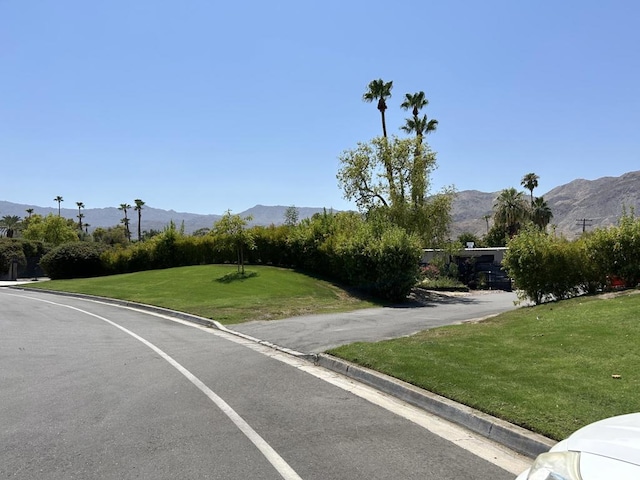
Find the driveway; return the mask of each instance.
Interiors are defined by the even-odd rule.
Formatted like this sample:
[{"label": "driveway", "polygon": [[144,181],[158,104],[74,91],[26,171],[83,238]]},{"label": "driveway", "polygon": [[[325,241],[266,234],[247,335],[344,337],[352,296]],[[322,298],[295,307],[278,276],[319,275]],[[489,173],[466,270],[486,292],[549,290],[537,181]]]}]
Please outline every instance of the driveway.
[{"label": "driveway", "polygon": [[366,309],[345,313],[301,316],[277,321],[257,321],[229,326],[232,330],[291,349],[304,353],[319,353],[338,346],[359,341],[372,342],[409,335],[435,327],[460,323],[490,316],[516,308],[517,295],[513,292],[491,291],[481,291],[469,293],[447,294],[430,293],[419,301],[399,306]]}]

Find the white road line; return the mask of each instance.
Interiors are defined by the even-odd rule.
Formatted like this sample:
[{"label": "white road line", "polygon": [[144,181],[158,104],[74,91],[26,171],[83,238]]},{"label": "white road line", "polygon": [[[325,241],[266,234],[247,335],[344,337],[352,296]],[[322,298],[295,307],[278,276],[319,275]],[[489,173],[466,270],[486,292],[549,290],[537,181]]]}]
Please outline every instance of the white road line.
[{"label": "white road line", "polygon": [[244,434],[259,450],[285,480],[303,480],[293,469],[259,434],[228,404],[194,375],[169,355],[155,345],[128,329],[106,318],[85,310],[75,307],[51,301],[27,296],[15,295],[22,297],[71,309],[96,318],[105,322],[119,329],[144,344],[159,355],[177,370],[206,395]]},{"label": "white road line", "polygon": [[224,330],[217,330],[156,312],[152,312],[128,306],[119,307],[158,317],[200,330],[242,345],[262,354],[294,367],[353,394],[388,411],[400,416],[469,452],[517,476],[531,465],[531,459],[510,450],[495,442],[475,434],[464,428],[442,419],[408,403],[363,384],[294,356],[248,339],[245,335],[236,335],[223,326]]},{"label": "white road line", "polygon": [[232,341],[265,355],[294,367],[353,394],[412,422],[465,450],[517,476],[532,464],[530,459],[479,435],[474,434],[465,429],[396,398],[383,393],[373,388],[326,369],[312,364],[307,361],[233,334],[228,331],[216,330],[163,314],[132,307],[103,302],[91,299],[77,299],[131,310],[141,313],[158,317],[190,327],[199,329],[210,334]]}]

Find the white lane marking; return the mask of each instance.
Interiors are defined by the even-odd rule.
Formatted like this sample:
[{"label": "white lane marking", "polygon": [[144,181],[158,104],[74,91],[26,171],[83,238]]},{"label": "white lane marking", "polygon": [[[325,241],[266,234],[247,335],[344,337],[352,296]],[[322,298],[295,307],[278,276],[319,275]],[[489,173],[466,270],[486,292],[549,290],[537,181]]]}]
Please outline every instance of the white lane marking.
[{"label": "white lane marking", "polygon": [[512,451],[497,443],[473,433],[465,429],[396,398],[322,367],[314,365],[307,361],[231,333],[225,326],[223,330],[217,330],[163,314],[133,307],[114,304],[91,299],[75,298],[79,300],[118,307],[161,318],[203,331],[239,344],[305,372],[368,401],[424,428],[432,433],[485,460],[515,475],[519,474],[531,465],[531,459]]},{"label": "white lane marking", "polygon": [[519,474],[531,465],[531,459],[515,452],[495,442],[475,434],[464,428],[442,419],[408,403],[325,368],[313,364],[305,360],[256,342],[244,335],[237,335],[222,325],[223,330],[217,330],[156,312],[151,312],[133,307],[117,306],[141,313],[155,316],[201,330],[210,334],[232,341],[298,369],[340,388],[412,422],[465,450],[515,475]]},{"label": "white lane marking", "polygon": [[71,309],[96,318],[105,322],[119,329],[144,344],[159,355],[177,370],[208,397],[244,434],[259,450],[285,480],[303,480],[293,469],[259,434],[228,404],[194,375],[169,355],[155,345],[128,329],[106,318],[79,308],[47,300],[27,296],[13,295]]}]

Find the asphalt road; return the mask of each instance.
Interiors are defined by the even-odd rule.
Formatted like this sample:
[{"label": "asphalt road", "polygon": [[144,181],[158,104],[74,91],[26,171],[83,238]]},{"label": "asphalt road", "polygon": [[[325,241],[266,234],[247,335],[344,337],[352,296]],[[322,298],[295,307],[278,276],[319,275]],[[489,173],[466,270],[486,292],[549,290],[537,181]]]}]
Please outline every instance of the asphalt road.
[{"label": "asphalt road", "polygon": [[387,397],[300,360],[225,333],[118,306],[40,293],[0,289],[0,478],[23,479],[301,479],[477,479],[506,480],[526,466],[526,460]]},{"label": "asphalt road", "polygon": [[405,305],[397,307],[382,307],[337,314],[303,316],[277,321],[256,321],[231,326],[232,329],[263,340],[304,353],[319,353],[340,345],[361,341],[370,342],[409,335],[432,328],[486,317],[516,308],[513,303],[518,300],[514,292],[491,291],[450,295],[434,294],[425,302]]}]

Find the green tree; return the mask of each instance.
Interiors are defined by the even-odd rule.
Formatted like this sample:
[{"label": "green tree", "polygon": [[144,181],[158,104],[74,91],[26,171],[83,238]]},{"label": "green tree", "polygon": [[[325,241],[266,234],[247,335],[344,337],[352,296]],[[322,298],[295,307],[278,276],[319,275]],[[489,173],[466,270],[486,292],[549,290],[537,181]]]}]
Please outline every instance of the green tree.
[{"label": "green tree", "polygon": [[527,204],[523,197],[523,193],[512,187],[507,189],[502,190],[496,200],[494,207],[494,220],[495,224],[506,228],[509,237],[513,237],[517,233],[521,226],[528,217],[529,213],[529,209]]},{"label": "green tree", "polygon": [[0,228],[5,229],[5,234],[7,238],[13,238],[15,233],[20,229],[21,225],[21,220],[19,216],[12,215],[7,215],[2,217],[0,221]]},{"label": "green tree", "polygon": [[629,212],[624,209],[618,225],[597,229],[586,236],[587,250],[590,263],[598,266],[599,279],[604,283],[614,277],[620,278],[627,287],[635,287],[640,284],[640,218],[636,218],[633,209]]},{"label": "green tree", "polygon": [[126,245],[128,242],[125,228],[121,225],[106,228],[98,227],[92,232],[94,242],[109,245]]},{"label": "green tree", "polygon": [[413,138],[400,139],[394,136],[390,139],[379,137],[368,143],[359,143],[355,150],[347,150],[340,157],[341,166],[337,175],[338,183],[342,190],[346,199],[354,201],[361,212],[366,214],[370,220],[383,224],[389,222],[405,229],[421,238],[425,245],[431,245],[445,237],[451,221],[450,215],[453,192],[445,191],[436,195],[428,195],[429,175],[436,165],[435,155],[426,144],[422,146],[422,153],[420,157],[421,167],[424,171],[424,182],[415,183],[415,148],[420,140]]},{"label": "green tree", "polygon": [[143,206],[145,205],[145,202],[140,199],[136,199],[134,200],[135,204],[134,210],[137,212],[138,216],[138,224],[137,229],[138,237],[138,241],[141,241],[142,237],[141,222],[141,218]]},{"label": "green tree", "polygon": [[570,242],[564,238],[548,234],[530,224],[508,241],[508,249],[503,260],[503,265],[519,291],[519,296],[527,298],[538,304],[548,300],[558,300],[577,295],[582,291],[586,282],[585,267],[588,263],[585,250],[579,242]]},{"label": "green tree", "polygon": [[539,176],[534,173],[529,173],[524,175],[521,181],[521,185],[525,188],[530,191],[531,206],[534,202],[533,194],[533,190],[538,187]]},{"label": "green tree", "polygon": [[547,226],[550,222],[553,217],[551,209],[543,197],[538,197],[533,200],[531,207],[531,218],[534,224],[540,228],[541,230],[545,230]]},{"label": "green tree", "polygon": [[215,238],[221,245],[234,249],[237,257],[238,273],[244,275],[245,271],[244,266],[244,249],[255,249],[255,240],[252,232],[246,228],[248,222],[252,220],[252,216],[242,217],[239,215],[232,215],[229,209],[222,218],[214,224],[212,232]]},{"label": "green tree", "polygon": [[284,217],[284,224],[287,226],[292,227],[298,224],[299,218],[299,211],[296,207],[292,205],[285,210]]},{"label": "green tree", "polygon": [[363,101],[370,103],[377,100],[377,108],[381,114],[383,133],[383,137],[387,138],[387,133],[385,116],[385,112],[387,108],[386,99],[391,97],[391,92],[393,85],[393,81],[385,82],[381,79],[371,81],[368,85],[367,90],[363,95]]},{"label": "green tree", "polygon": [[58,204],[58,215],[60,218],[61,214],[61,202],[64,201],[63,197],[58,195],[54,199]]},{"label": "green tree", "polygon": [[40,241],[54,245],[59,245],[63,243],[74,241],[78,241],[78,237],[77,226],[73,220],[64,218],[50,214],[45,217],[38,215],[33,215],[23,233],[23,237],[30,240]]}]

